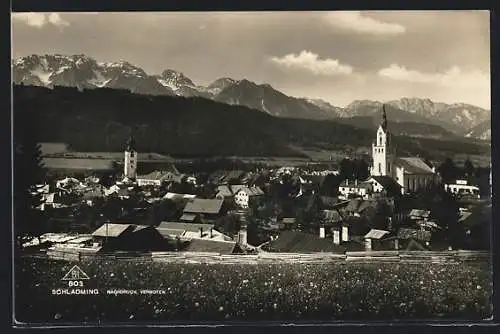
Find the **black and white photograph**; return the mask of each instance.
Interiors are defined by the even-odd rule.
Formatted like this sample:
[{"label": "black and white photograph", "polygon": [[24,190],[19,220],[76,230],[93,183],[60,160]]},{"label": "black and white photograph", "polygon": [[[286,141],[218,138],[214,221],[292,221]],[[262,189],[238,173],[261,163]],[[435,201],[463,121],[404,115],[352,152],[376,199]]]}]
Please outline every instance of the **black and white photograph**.
[{"label": "black and white photograph", "polygon": [[493,320],[491,99],[490,56],[490,11],[458,10],[338,11],[263,11],[11,12],[12,131],[13,151],[13,325],[17,327],[48,326],[271,324],[434,322],[487,323]]}]

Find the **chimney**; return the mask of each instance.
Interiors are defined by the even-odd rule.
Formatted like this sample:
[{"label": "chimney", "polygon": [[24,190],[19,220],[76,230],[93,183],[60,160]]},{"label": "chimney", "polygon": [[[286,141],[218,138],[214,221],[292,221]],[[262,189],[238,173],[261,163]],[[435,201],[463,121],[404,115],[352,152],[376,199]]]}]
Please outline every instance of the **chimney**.
[{"label": "chimney", "polygon": [[336,230],[334,230],[333,233],[333,242],[335,245],[339,245],[340,243],[340,231]]},{"label": "chimney", "polygon": [[355,179],[355,186],[357,186],[358,182],[357,184],[357,179]]},{"label": "chimney", "polygon": [[388,230],[391,231],[393,227],[392,221],[392,217],[388,217]]},{"label": "chimney", "polygon": [[348,181],[350,180],[346,179],[345,182],[346,186],[348,186]]},{"label": "chimney", "polygon": [[344,225],[342,227],[342,241],[345,242],[349,241],[348,228],[348,226]]},{"label": "chimney", "polygon": [[325,229],[322,225],[320,228],[319,235],[320,238],[325,238]]},{"label": "chimney", "polygon": [[394,246],[395,250],[399,250],[399,239],[396,238],[394,241]]},{"label": "chimney", "polygon": [[210,228],[210,238],[213,238],[213,230],[214,229]]},{"label": "chimney", "polygon": [[203,229],[204,228],[200,227],[200,238],[203,238]]}]

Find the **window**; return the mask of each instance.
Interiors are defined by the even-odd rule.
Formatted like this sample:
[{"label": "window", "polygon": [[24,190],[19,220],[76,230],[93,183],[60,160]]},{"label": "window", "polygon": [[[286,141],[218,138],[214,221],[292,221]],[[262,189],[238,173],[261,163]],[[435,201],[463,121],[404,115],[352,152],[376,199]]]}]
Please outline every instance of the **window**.
[{"label": "window", "polygon": [[379,170],[379,173],[382,173],[382,165],[380,162],[378,165],[379,169],[378,167]]},{"label": "window", "polygon": [[133,158],[134,156],[134,152],[133,150],[130,154],[130,157]]}]

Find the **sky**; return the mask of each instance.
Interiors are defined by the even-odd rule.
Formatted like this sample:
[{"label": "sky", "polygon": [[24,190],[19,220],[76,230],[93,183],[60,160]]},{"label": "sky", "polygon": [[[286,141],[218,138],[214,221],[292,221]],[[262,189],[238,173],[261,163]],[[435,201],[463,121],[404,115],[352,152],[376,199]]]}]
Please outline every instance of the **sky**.
[{"label": "sky", "polygon": [[182,12],[72,13],[12,13],[12,56],[16,58],[33,54],[85,54],[99,61],[112,61],[125,60],[144,69],[148,74],[159,74],[165,69],[174,69],[183,73],[197,84],[206,85],[221,77],[250,80],[260,84],[267,83],[286,94],[298,97],[319,98],[341,107],[355,100],[372,100],[385,101],[408,97],[428,98],[434,101],[449,103],[463,102],[490,109],[490,36],[488,11],[336,11],[330,12]]}]

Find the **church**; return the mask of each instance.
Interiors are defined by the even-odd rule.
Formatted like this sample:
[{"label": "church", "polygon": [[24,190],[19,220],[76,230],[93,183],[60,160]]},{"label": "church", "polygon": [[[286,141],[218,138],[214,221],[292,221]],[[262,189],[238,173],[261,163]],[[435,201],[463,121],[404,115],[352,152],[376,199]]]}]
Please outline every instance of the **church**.
[{"label": "church", "polygon": [[382,119],[377,131],[375,140],[372,144],[372,165],[370,169],[371,180],[375,180],[381,177],[385,178],[389,177],[396,181],[401,187],[401,193],[411,193],[428,186],[432,184],[436,184],[440,182],[440,178],[436,171],[435,167],[418,157],[397,157],[395,148],[391,140],[391,134],[388,128],[385,106],[383,106]]}]

